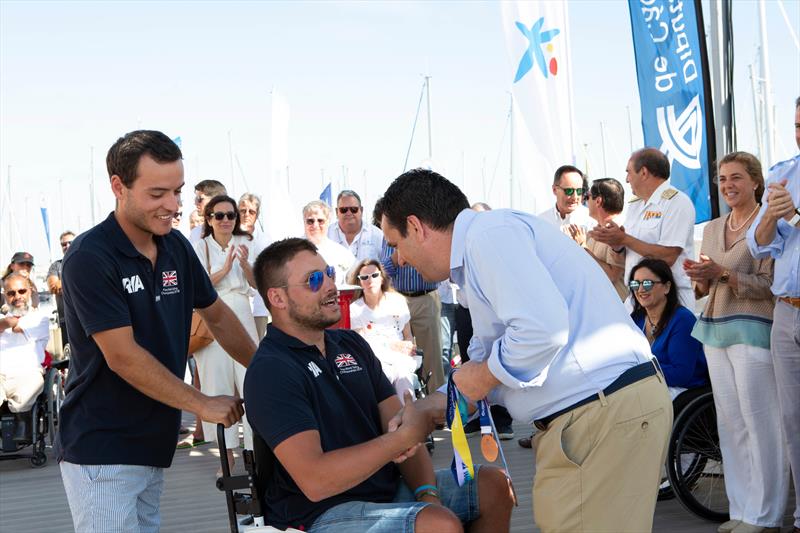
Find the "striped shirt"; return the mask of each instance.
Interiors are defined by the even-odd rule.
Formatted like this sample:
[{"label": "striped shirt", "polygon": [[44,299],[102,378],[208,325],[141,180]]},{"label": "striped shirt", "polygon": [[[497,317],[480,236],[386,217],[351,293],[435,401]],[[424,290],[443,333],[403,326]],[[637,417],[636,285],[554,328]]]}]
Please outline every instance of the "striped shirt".
[{"label": "striped shirt", "polygon": [[439,284],[435,282],[426,282],[415,268],[411,266],[403,266],[395,265],[392,261],[391,256],[394,252],[394,248],[388,245],[384,239],[382,245],[381,258],[381,262],[392,283],[393,287],[401,293],[411,293],[415,292],[436,290]]}]

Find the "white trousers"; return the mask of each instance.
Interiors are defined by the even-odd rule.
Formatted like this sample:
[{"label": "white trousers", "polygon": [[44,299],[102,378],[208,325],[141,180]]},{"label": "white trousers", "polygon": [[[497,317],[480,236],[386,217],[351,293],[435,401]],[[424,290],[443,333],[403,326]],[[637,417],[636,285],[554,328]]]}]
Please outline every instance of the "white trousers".
[{"label": "white trousers", "polygon": [[[243,397],[243,387],[246,368],[234,360],[222,347],[218,342],[214,341],[206,347],[194,354],[200,380],[201,393],[209,396],[226,395],[232,396],[238,393],[239,397]],[[230,307],[252,339],[257,343],[257,336],[255,323],[250,306],[248,297],[239,294],[229,293],[222,296],[223,301]],[[239,425],[238,422],[225,430],[225,443],[229,450],[237,449],[239,445]],[[252,431],[245,415],[242,419],[245,449],[253,450]],[[216,439],[216,424],[203,421],[203,433],[207,440]]]},{"label": "white trousers", "polygon": [[21,413],[29,411],[42,391],[44,386],[43,375],[41,370],[33,369],[28,371],[24,371],[14,374],[4,374],[0,373],[0,406],[7,400],[9,409],[13,413]]},{"label": "white trousers", "polygon": [[724,348],[704,346],[714,396],[720,444],[724,468],[726,490],[730,505],[731,520],[741,520],[747,523],[764,527],[781,526],[788,493],[789,471],[779,411],[776,383],[770,351],[762,348],[738,344]]}]

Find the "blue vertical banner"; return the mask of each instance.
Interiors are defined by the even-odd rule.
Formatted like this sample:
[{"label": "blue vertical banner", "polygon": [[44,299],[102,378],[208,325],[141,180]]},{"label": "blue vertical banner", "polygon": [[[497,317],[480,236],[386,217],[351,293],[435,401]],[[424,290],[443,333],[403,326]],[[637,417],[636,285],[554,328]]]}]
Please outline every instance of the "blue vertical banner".
[{"label": "blue vertical banner", "polygon": [[48,253],[51,248],[50,233],[49,223],[49,219],[46,207],[41,207],[40,210],[43,222],[43,225],[45,233],[48,249]]},{"label": "blue vertical banner", "polygon": [[330,206],[332,206],[332,184],[333,183],[329,182],[320,195],[319,199],[324,202]]},{"label": "blue vertical banner", "polygon": [[697,224],[708,220],[719,211],[710,196],[717,191],[709,185],[714,172],[715,148],[710,83],[700,0],[628,0],[633,38],[645,145],[657,148],[666,154],[671,164],[671,184],[691,197],[695,208]]}]

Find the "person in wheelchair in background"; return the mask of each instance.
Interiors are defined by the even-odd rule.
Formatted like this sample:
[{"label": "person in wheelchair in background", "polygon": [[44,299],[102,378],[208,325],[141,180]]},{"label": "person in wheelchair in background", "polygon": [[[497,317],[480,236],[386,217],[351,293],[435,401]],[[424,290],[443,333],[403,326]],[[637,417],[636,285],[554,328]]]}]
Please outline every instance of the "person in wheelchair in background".
[{"label": "person in wheelchair in background", "polygon": [[422,361],[414,357],[416,352],[410,325],[410,312],[404,296],[394,290],[379,261],[375,259],[364,259],[350,272],[348,283],[362,287],[362,295],[350,304],[351,329],[357,332],[366,340],[381,363],[383,372],[394,387],[402,403],[405,390],[413,393],[415,381],[415,371]]},{"label": "person in wheelchair in background", "polygon": [[247,371],[244,388],[244,401],[255,439],[263,439],[277,460],[268,479],[264,499],[266,523],[281,528],[288,526],[314,533],[328,532],[461,531],[462,523],[468,523],[470,531],[508,532],[513,498],[503,471],[490,466],[476,468],[476,477],[459,488],[449,470],[434,471],[429,454],[417,451],[434,426],[429,414],[415,409],[408,392],[400,426],[390,433],[389,422],[401,409],[401,403],[366,341],[358,333],[343,329],[326,330],[340,320],[334,268],[327,265],[312,243],[304,239],[287,239],[274,243],[258,256],[254,269],[258,289],[274,318]]},{"label": "person in wheelchair in background", "polygon": [[661,259],[645,258],[632,268],[629,281],[629,287],[634,296],[632,318],[636,324],[645,334],[662,369],[674,406],[678,396],[686,390],[704,387],[709,384],[708,371],[702,344],[690,335],[697,319],[692,311],[679,304],[678,291],[669,265]]},{"label": "person in wheelchair in background", "polygon": [[[28,278],[18,273],[12,273],[4,280],[4,293],[9,312],[0,319],[0,410],[4,410],[7,402],[7,408],[12,413],[23,413],[30,410],[38,395],[42,392],[44,384],[42,363],[45,357],[45,348],[49,338],[49,316],[33,308],[31,303],[32,295]],[[31,428],[22,423],[17,425],[17,433],[29,433]]]}]

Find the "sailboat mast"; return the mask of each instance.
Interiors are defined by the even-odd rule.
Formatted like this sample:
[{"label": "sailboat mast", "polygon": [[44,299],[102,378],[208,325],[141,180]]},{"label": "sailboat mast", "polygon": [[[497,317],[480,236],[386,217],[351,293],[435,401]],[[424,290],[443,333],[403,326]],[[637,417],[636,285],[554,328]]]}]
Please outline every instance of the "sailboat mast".
[{"label": "sailboat mast", "polygon": [[760,40],[760,75],[763,86],[763,111],[762,115],[765,127],[765,154],[762,156],[767,168],[773,164],[775,160],[774,155],[774,135],[773,112],[771,94],[771,76],[769,66],[768,41],[766,26],[765,0],[759,0],[759,18]]}]

